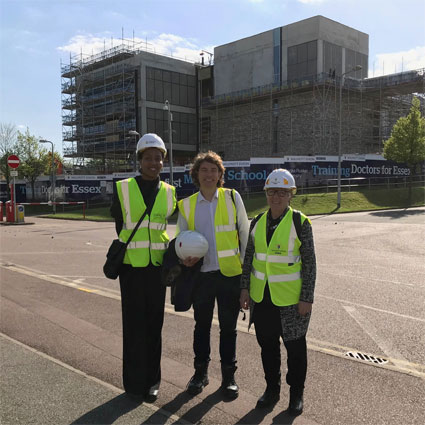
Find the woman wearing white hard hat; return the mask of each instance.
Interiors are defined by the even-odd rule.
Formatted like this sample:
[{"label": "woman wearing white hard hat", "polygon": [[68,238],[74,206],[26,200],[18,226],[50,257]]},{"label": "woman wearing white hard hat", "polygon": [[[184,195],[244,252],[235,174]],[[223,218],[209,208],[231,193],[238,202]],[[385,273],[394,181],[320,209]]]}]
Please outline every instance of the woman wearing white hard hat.
[{"label": "woman wearing white hard hat", "polygon": [[167,248],[169,238],[166,232],[167,219],[174,212],[176,205],[175,188],[160,180],[160,174],[167,151],[161,138],[157,134],[149,133],[141,137],[137,144],[136,154],[140,167],[140,175],[116,182],[116,192],[110,213],[115,220],[116,230],[121,241],[126,242],[143,213],[147,210],[145,217],[131,240],[126,252],[123,265],[119,276],[122,302],[123,336],[123,383],[126,394],[133,398],[150,402],[155,401],[157,397],[161,376],[160,362],[161,356],[161,334],[164,316],[165,288],[160,282],[160,268],[164,254]]},{"label": "woman wearing white hard hat", "polygon": [[296,416],[303,412],[303,394],[307,368],[306,333],[308,329],[313,300],[316,274],[316,263],[311,221],[303,214],[290,208],[290,202],[296,191],[295,179],[290,172],[284,169],[276,169],[268,176],[264,188],[269,207],[268,211],[255,217],[251,222],[250,233],[245,255],[241,283],[241,308],[250,309],[250,324],[254,322],[257,340],[261,348],[261,355],[267,388],[257,403],[257,408],[271,407],[280,400],[281,371],[280,338],[282,338],[287,351],[287,367],[286,381],[290,387],[290,399],[287,413]]}]

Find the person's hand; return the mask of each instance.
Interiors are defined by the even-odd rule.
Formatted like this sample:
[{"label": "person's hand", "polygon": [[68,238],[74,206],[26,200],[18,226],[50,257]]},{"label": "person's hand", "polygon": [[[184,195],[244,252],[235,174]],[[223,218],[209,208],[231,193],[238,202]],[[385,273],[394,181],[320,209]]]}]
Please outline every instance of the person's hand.
[{"label": "person's hand", "polygon": [[191,267],[195,265],[200,259],[199,257],[190,257],[190,256],[183,260],[183,262],[184,266],[189,267]]},{"label": "person's hand", "polygon": [[242,309],[247,310],[249,309],[249,300],[250,302],[249,290],[247,289],[242,289],[240,295],[240,306]]},{"label": "person's hand", "polygon": [[305,316],[312,311],[312,303],[307,302],[303,301],[299,301],[298,306],[298,312],[301,316]]}]

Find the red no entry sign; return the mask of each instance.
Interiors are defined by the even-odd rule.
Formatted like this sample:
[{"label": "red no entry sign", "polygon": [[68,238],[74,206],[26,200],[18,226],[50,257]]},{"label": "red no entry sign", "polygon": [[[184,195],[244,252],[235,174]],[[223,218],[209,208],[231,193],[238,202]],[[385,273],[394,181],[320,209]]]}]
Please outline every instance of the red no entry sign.
[{"label": "red no entry sign", "polygon": [[20,161],[18,156],[16,155],[10,155],[7,160],[8,165],[9,167],[14,169],[19,167]]}]

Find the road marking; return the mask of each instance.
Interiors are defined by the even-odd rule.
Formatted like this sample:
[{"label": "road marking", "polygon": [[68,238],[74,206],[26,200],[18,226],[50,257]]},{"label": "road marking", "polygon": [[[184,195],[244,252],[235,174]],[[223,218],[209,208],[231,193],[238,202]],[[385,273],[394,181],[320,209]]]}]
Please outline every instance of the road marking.
[{"label": "road marking", "polygon": [[397,285],[413,287],[417,287],[418,285],[406,283],[404,283],[396,281],[388,281],[390,280],[372,278],[368,276],[363,277],[358,275],[343,273],[345,274],[339,274],[322,270],[319,272],[326,274],[333,275],[331,276],[341,277],[345,278],[346,277],[366,280],[371,281],[383,282],[392,284]]},{"label": "road marking", "polygon": [[[403,269],[399,267],[393,266],[392,268],[398,271],[399,272],[404,273],[411,272],[411,270],[409,269]],[[359,262],[361,263],[350,263],[349,266],[355,268],[360,268],[364,266],[364,263]],[[389,267],[386,265],[373,264],[374,269],[379,268],[389,270]],[[321,263],[321,267],[323,267],[323,269],[326,269],[330,267],[335,265],[335,263]],[[416,273],[425,274],[425,268],[424,271],[417,270]],[[326,270],[322,271],[326,272]]]},{"label": "road marking", "polygon": [[[0,331],[0,337],[5,339],[38,355],[72,372],[77,374],[110,390],[118,395],[125,394],[123,390],[113,385],[101,380],[82,371],[51,356],[6,335]],[[191,424],[174,414],[156,406],[150,403],[143,403],[144,407],[148,407],[155,412],[159,412],[175,422],[172,423],[176,423]]]},{"label": "road marking", "polygon": [[347,312],[370,337],[381,349],[388,357],[392,358],[392,362],[397,366],[403,368],[406,363],[409,363],[397,349],[393,347],[391,343],[380,336],[378,331],[370,320],[367,320],[355,307],[351,306],[344,306],[343,307]]},{"label": "road marking", "polygon": [[[346,351],[359,351],[349,347],[343,347],[333,343],[314,339],[307,337],[308,348],[314,351],[338,357],[347,360],[360,362],[364,365],[379,367],[414,376],[425,379],[425,373],[418,370],[419,369],[425,370],[425,365],[412,363],[403,358],[398,359],[394,358],[389,359],[393,364],[387,364],[383,365],[366,362],[345,356]],[[9,270],[53,283],[72,288],[82,290],[81,285],[71,280],[66,280],[46,274],[40,271],[23,266],[9,263],[0,263],[0,267]],[[117,300],[121,300],[119,291],[100,287],[95,285],[86,284],[87,293],[91,291],[97,295],[103,296]],[[177,316],[193,319],[193,310],[182,312],[175,312],[173,304],[165,303],[165,312]],[[255,330],[248,332],[247,322],[238,319],[237,330],[244,333],[255,335]],[[342,300],[332,299],[347,304],[359,306],[365,308],[369,307],[358,304]],[[218,318],[215,313],[212,322],[215,326],[219,325]],[[421,319],[394,313],[399,316],[422,321]],[[390,314],[393,312],[371,308],[373,310],[378,310]],[[331,297],[322,296],[326,299]]]},{"label": "road marking", "polygon": [[85,288],[78,287],[80,288],[77,288],[78,290],[90,293],[95,293],[98,291],[94,290],[90,290]]},{"label": "road marking", "polygon": [[395,315],[395,316],[417,321],[421,322],[425,322],[425,319],[420,318],[402,314],[386,310],[373,307],[362,304],[357,303],[332,297],[319,294],[316,294],[315,296],[339,302],[339,303],[352,305],[363,308],[388,314],[391,315]]}]

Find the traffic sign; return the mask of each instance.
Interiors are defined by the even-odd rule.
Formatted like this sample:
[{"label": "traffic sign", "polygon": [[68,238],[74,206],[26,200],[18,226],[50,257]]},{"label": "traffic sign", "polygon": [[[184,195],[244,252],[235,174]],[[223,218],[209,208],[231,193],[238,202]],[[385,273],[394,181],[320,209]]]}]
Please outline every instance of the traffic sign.
[{"label": "traffic sign", "polygon": [[20,161],[18,156],[16,155],[10,155],[7,160],[9,167],[14,169],[19,167]]},{"label": "traffic sign", "polygon": [[10,171],[10,176],[13,177],[17,177],[18,175],[18,171],[14,170]]}]

